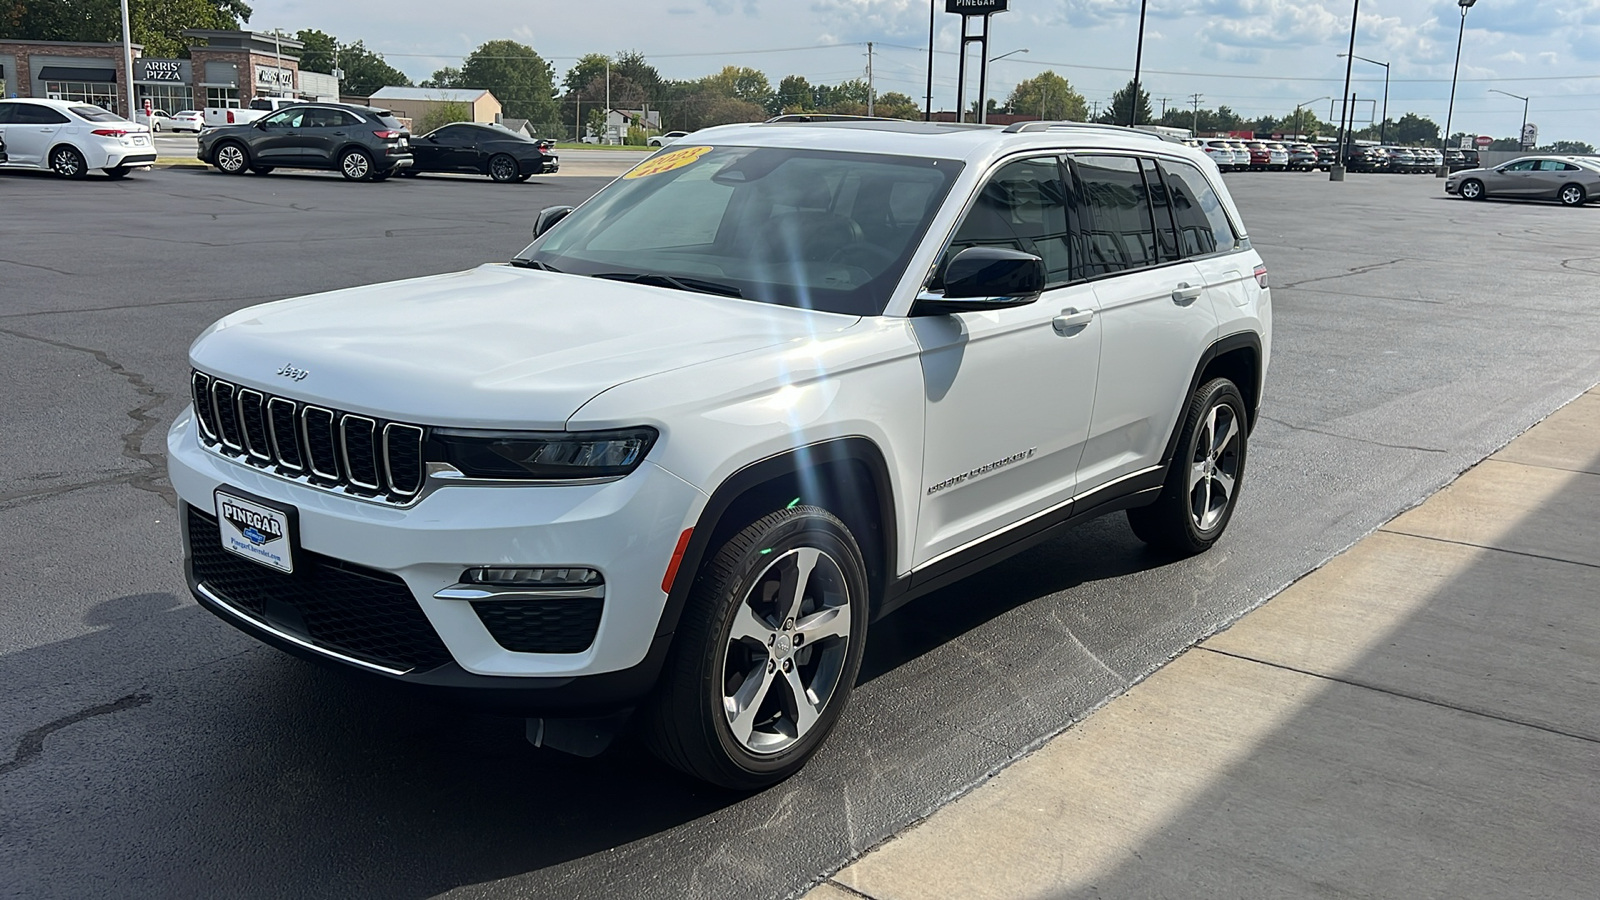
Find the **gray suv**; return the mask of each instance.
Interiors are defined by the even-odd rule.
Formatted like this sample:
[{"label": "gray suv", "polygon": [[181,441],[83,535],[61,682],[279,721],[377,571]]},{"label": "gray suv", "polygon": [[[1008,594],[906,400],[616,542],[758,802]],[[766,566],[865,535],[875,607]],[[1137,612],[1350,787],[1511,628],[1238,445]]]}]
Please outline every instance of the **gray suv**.
[{"label": "gray suv", "polygon": [[413,164],[407,128],[387,110],[343,104],[318,103],[289,106],[249,123],[203,130],[199,139],[197,158],[227,174],[242,174],[247,171],[265,175],[278,167],[338,170],[350,181],[380,181]]}]

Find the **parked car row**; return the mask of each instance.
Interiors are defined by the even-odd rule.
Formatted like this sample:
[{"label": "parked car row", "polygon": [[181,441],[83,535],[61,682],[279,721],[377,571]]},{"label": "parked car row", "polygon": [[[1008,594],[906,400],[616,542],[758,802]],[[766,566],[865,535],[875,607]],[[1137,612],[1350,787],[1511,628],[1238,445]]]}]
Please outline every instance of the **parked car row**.
[{"label": "parked car row", "polygon": [[1348,170],[1358,172],[1391,172],[1395,173],[1432,174],[1445,162],[1444,154],[1436,149],[1381,145],[1359,141],[1349,145],[1346,149],[1345,165]]},{"label": "parked car row", "polygon": [[[1222,171],[1299,171],[1328,170],[1334,165],[1339,153],[1337,144],[1331,142],[1307,143],[1227,138],[1199,138],[1184,141],[1208,155]],[[1432,173],[1447,161],[1447,156],[1437,149],[1396,146],[1357,141],[1345,147],[1345,165],[1350,171],[1368,172]],[[1452,170],[1476,166],[1477,151],[1450,151],[1454,155],[1448,158]],[[1470,163],[1465,162],[1464,154],[1470,154]]]},{"label": "parked car row", "polygon": [[1310,171],[1317,168],[1317,151],[1311,144],[1225,138],[1190,139],[1185,142],[1207,154],[1222,171]]}]

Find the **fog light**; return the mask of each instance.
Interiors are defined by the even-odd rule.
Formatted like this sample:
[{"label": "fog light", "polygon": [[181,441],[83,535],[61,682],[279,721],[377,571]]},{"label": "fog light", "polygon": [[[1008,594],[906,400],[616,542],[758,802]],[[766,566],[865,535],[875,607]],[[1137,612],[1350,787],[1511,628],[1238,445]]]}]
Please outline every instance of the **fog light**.
[{"label": "fog light", "polygon": [[482,567],[466,570],[461,581],[470,584],[521,587],[577,587],[603,584],[603,577],[595,569],[580,567],[544,568],[520,567]]}]

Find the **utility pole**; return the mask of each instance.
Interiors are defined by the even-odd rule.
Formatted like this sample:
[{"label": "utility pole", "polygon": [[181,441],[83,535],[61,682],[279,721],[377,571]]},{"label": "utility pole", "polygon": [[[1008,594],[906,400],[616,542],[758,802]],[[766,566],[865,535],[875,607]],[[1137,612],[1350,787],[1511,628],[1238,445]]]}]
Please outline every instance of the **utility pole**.
[{"label": "utility pole", "polygon": [[929,36],[927,76],[924,121],[931,121],[931,101],[934,67],[935,20],[936,6],[936,0],[930,0]]},{"label": "utility pole", "polygon": [[606,63],[606,89],[603,142],[606,146],[611,144],[610,127],[610,117],[612,113],[611,92],[611,69],[608,57]]},{"label": "utility pole", "polygon": [[1132,83],[1132,93],[1128,126],[1134,126],[1138,124],[1138,115],[1140,95],[1140,78],[1142,63],[1142,47],[1146,15],[1147,0],[1141,0],[1136,55],[1136,61]]},{"label": "utility pole", "polygon": [[1099,114],[1100,101],[1096,100],[1091,101],[1091,119],[1097,119]]},{"label": "utility pole", "polygon": [[1198,92],[1189,96],[1193,105],[1192,135],[1198,135],[1198,108],[1203,95]]},{"label": "utility pole", "polygon": [[1161,116],[1164,120],[1165,117],[1167,106],[1171,98],[1161,97],[1159,101],[1161,105]]},{"label": "utility pole", "polygon": [[869,41],[867,45],[867,80],[869,91],[867,103],[867,113],[869,117],[875,115],[875,96],[873,66],[874,43]]},{"label": "utility pole", "polygon": [[127,121],[136,121],[133,75],[131,37],[129,18],[128,0],[121,0],[121,18],[124,54],[124,65],[125,85],[127,101]]}]

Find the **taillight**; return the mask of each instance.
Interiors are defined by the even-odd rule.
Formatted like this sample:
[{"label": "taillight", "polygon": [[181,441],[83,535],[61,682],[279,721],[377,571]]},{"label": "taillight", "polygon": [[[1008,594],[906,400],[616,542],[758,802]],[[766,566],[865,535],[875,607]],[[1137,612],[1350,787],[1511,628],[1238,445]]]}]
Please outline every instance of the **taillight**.
[{"label": "taillight", "polygon": [[403,132],[391,130],[377,130],[372,133],[377,137],[384,140],[393,140],[398,139],[403,136]]},{"label": "taillight", "polygon": [[121,129],[98,129],[91,132],[93,134],[99,136],[116,137],[121,138],[131,133]]},{"label": "taillight", "polygon": [[226,120],[228,124],[235,124],[235,117],[233,112],[230,109],[226,114]]},{"label": "taillight", "polygon": [[1268,272],[1267,267],[1263,264],[1255,267],[1254,274],[1256,280],[1259,286],[1263,289],[1267,289],[1269,285],[1268,282]]}]

